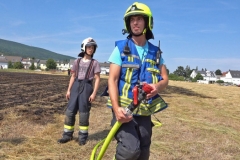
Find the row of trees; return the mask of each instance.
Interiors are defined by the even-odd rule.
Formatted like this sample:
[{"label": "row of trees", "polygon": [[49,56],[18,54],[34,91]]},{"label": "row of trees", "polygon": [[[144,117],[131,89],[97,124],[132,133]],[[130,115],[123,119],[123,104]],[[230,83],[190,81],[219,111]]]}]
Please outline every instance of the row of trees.
[{"label": "row of trees", "polygon": [[13,65],[11,61],[9,61],[8,64],[8,68],[13,69],[20,69],[24,68],[23,64],[20,62],[15,62]]},{"label": "row of trees", "polygon": [[[197,69],[191,69],[190,66],[187,65],[185,68],[183,66],[179,66],[174,72],[169,74],[169,70],[167,68],[167,70],[169,77],[170,80],[175,80],[182,81],[189,80],[195,82],[198,80],[203,80],[203,78],[201,74],[197,74],[195,78],[194,79],[191,77],[190,76],[193,70],[197,70],[198,72],[198,67],[195,68]],[[222,73],[220,69],[217,69],[215,72],[216,75],[222,75]],[[207,71],[206,67],[204,70],[202,67],[202,71]]]},{"label": "row of trees", "polygon": [[[13,64],[10,60],[8,63],[8,68],[11,69],[23,69],[24,67],[24,65],[20,62],[16,62]],[[46,61],[46,65],[47,69],[46,70],[52,69],[56,69],[57,64],[56,63],[53,59],[49,59]],[[34,64],[34,58],[32,58],[31,66],[28,68],[32,70],[39,69],[40,69],[39,66],[37,68]]]}]

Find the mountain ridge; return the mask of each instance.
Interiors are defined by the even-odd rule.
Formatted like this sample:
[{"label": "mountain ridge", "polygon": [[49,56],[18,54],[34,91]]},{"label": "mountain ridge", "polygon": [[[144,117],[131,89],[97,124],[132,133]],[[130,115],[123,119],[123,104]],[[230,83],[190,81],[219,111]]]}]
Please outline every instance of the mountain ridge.
[{"label": "mountain ridge", "polygon": [[49,58],[56,60],[63,60],[68,61],[71,59],[76,59],[76,58],[51,51],[43,48],[31,46],[17,42],[1,39],[0,40],[0,54],[6,56],[19,56],[23,58],[32,58],[44,60],[51,59]]}]

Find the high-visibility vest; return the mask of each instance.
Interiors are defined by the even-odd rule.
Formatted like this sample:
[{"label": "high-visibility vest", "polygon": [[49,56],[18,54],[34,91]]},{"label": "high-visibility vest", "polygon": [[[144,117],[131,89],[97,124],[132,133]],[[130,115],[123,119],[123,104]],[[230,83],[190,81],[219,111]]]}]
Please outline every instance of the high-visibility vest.
[{"label": "high-visibility vest", "polygon": [[[153,84],[157,83],[162,80],[160,73],[159,67],[156,62],[157,56],[157,51],[160,49],[149,42],[148,43],[148,52],[143,61],[140,58],[135,45],[132,39],[123,40],[117,41],[115,45],[117,46],[120,52],[122,61],[121,71],[118,84],[119,94],[119,105],[122,107],[126,107],[132,102],[133,98],[133,87],[140,83],[145,82],[149,84]],[[148,100],[144,102],[142,102],[138,108],[134,110],[133,114],[136,115],[147,116],[160,111],[167,107],[167,105],[158,93],[157,95]],[[130,50],[130,54],[124,53],[124,48],[127,44]],[[112,103],[109,97],[107,104],[108,107],[112,108]]]}]

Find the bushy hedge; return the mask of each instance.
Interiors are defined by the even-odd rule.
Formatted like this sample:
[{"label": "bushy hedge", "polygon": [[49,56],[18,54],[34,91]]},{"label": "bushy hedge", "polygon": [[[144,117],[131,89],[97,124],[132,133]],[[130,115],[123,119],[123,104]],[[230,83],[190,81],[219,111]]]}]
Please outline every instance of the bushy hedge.
[{"label": "bushy hedge", "polygon": [[185,78],[182,76],[178,76],[174,74],[172,74],[172,73],[168,75],[169,79],[170,80],[181,81],[185,81]]},{"label": "bushy hedge", "polygon": [[224,83],[224,81],[222,80],[217,80],[216,83]]}]

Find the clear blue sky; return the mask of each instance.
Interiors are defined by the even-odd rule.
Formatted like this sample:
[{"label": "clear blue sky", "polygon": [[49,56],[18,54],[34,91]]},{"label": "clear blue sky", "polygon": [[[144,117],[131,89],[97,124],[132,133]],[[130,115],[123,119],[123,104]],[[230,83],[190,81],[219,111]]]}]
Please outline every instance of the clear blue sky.
[{"label": "clear blue sky", "polygon": [[[80,51],[80,46],[83,39],[88,37],[92,37],[98,42],[98,48],[94,58],[101,62],[107,61],[114,47],[115,40],[125,39],[126,35],[122,35],[121,31],[124,27],[123,18],[126,9],[135,1],[131,0],[98,0],[94,1],[82,0],[0,0],[0,38],[42,48],[65,55],[76,57]],[[142,0],[141,2],[147,4],[153,13],[154,25],[153,31],[155,39],[150,41],[157,46],[160,39],[164,58],[168,69],[172,72],[176,70],[179,65],[185,68],[188,64],[191,69],[202,68],[212,71],[219,69],[223,72],[229,70],[240,70],[240,0]]]}]

